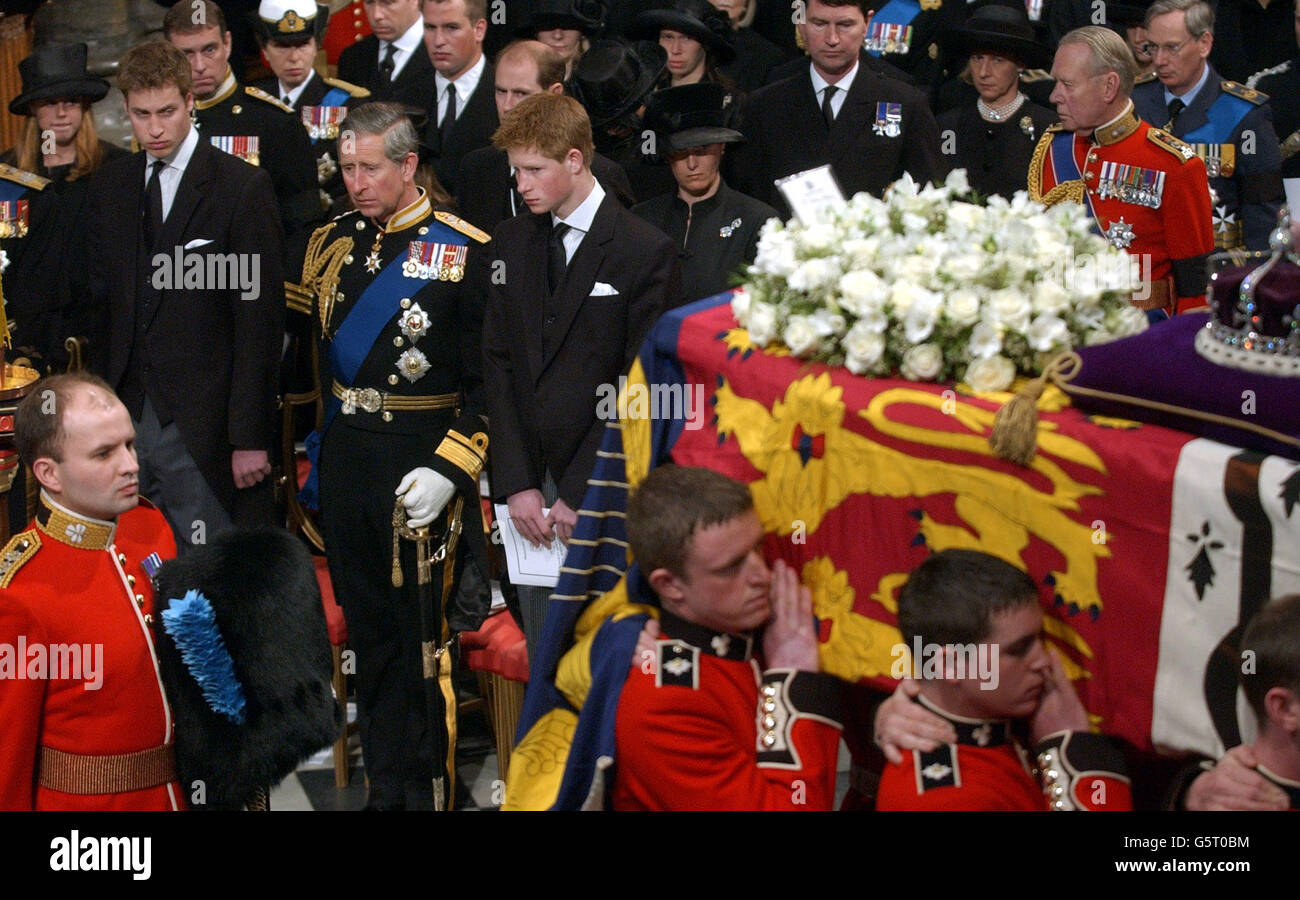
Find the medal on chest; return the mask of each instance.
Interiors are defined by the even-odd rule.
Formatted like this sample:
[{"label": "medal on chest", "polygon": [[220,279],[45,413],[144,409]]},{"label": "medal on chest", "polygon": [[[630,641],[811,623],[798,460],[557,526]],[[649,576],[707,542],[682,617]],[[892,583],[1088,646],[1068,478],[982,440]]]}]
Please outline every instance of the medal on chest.
[{"label": "medal on chest", "polygon": [[895,138],[901,134],[901,124],[902,116],[900,103],[880,102],[877,104],[876,117],[872,127],[874,134]]},{"label": "medal on chest", "polygon": [[260,138],[256,135],[214,135],[210,137],[211,145],[254,166],[260,165]]},{"label": "medal on chest", "polygon": [[452,244],[417,241],[413,241],[409,243],[407,260],[403,265],[403,274],[407,277],[423,280],[433,280],[458,282],[463,279],[467,257],[468,246]]},{"label": "medal on chest", "polygon": [[1155,209],[1160,208],[1166,175],[1164,171],[1147,169],[1108,160],[1101,165],[1098,187],[1098,195],[1100,199],[1117,198],[1123,202]]}]

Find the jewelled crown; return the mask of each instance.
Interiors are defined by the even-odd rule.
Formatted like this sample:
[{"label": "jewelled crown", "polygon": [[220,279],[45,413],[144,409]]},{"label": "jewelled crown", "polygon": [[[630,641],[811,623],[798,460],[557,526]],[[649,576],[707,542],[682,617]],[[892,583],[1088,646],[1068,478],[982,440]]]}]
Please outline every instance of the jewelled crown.
[{"label": "jewelled crown", "polygon": [[1198,333],[1194,346],[1201,356],[1221,365],[1263,374],[1300,377],[1300,259],[1293,246],[1287,209],[1283,207],[1278,226],[1270,236],[1271,254],[1261,262],[1224,269],[1211,277],[1208,299],[1212,312],[1206,327]]}]

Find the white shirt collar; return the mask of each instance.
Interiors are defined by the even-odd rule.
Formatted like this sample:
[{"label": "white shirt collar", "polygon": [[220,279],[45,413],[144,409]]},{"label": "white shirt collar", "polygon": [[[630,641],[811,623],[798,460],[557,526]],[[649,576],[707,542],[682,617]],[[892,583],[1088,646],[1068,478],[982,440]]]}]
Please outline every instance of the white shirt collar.
[{"label": "white shirt collar", "polygon": [[454,86],[457,92],[457,111],[458,115],[476,88],[486,68],[486,57],[481,52],[478,61],[463,72],[455,81],[451,81],[438,72],[434,73],[440,110],[445,96],[445,91],[448,85]]},{"label": "white shirt collar", "polygon": [[[422,14],[408,29],[392,43],[398,51],[405,55],[411,54],[418,48],[422,47],[423,39],[424,22]],[[381,43],[380,58],[382,59],[383,53],[382,40]]]},{"label": "white shirt collar", "polygon": [[[1186,107],[1191,106],[1195,99],[1206,83],[1208,79],[1210,71],[1210,66],[1203,62],[1203,70],[1201,75],[1197,82],[1189,91],[1180,97]],[[1164,93],[1164,97],[1166,106],[1176,97],[1166,86]]]},{"label": "white shirt collar", "polygon": [[589,231],[597,211],[605,197],[605,191],[598,181],[593,178],[593,188],[584,201],[572,212],[566,218],[560,218],[552,212],[552,226],[561,221],[572,228],[585,234]]},{"label": "white shirt collar", "polygon": [[289,105],[296,106],[299,97],[307,86],[311,84],[312,80],[316,75],[314,69],[309,69],[307,77],[302,83],[292,90],[287,90],[282,83],[277,78],[277,87],[280,92],[278,99],[283,99],[287,97]]},{"label": "white shirt collar", "polygon": [[[199,142],[199,131],[191,125],[189,132],[186,137],[169,158],[164,158],[168,168],[174,168],[183,174]],[[149,176],[149,166],[157,159],[146,152],[146,162],[145,171],[146,183]]]},{"label": "white shirt collar", "polygon": [[[853,68],[835,83],[835,87],[843,91],[842,95],[836,96],[846,96],[856,76],[857,71],[860,66],[860,59],[854,61]],[[819,98],[822,92],[829,84],[818,72],[815,66],[810,61],[810,69],[814,93]]]}]

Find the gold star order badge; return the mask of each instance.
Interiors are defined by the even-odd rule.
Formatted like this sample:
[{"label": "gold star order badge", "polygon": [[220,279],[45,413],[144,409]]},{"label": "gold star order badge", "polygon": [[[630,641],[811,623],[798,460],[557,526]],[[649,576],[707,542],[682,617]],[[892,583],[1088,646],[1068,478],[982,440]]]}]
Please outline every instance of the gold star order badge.
[{"label": "gold star order badge", "polygon": [[381,265],[379,256],[379,252],[376,248],[366,258],[364,264],[367,272],[373,274],[379,271]]}]

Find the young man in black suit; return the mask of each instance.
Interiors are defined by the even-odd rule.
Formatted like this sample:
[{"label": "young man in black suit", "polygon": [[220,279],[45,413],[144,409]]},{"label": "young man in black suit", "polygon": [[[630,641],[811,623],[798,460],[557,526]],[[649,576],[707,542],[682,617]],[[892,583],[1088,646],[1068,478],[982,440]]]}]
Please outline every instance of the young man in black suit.
[{"label": "young man in black suit", "polygon": [[422,0],[425,46],[435,71],[436,94],[429,103],[424,143],[431,149],[431,161],[440,184],[453,196],[460,187],[458,178],[461,159],[470,151],[488,145],[499,123],[495,101],[493,69],[483,54],[482,45],[487,26],[485,0]]},{"label": "young man in black suit", "polygon": [[86,245],[94,248],[90,293],[94,308],[102,311],[108,354],[102,370],[133,416],[140,467],[140,492],[161,507],[182,547],[202,542],[233,522],[270,521],[269,459],[284,311],[281,229],[276,215],[271,179],[265,172],[203,141],[189,119],[194,105],[189,64],[180,49],[160,40],[133,47],[122,57],[117,78],[140,152],[104,165],[94,178]]},{"label": "young man in black suit", "polygon": [[368,89],[374,100],[389,101],[421,109],[427,108],[434,94],[434,70],[429,57],[421,45],[424,26],[420,13],[421,0],[366,0],[364,7],[372,34],[349,46],[340,53],[337,70],[338,78]]},{"label": "young man in black suit", "polygon": [[[484,386],[489,414],[494,498],[507,500],[513,523],[527,539],[537,544],[570,539],[604,427],[596,412],[597,392],[627,371],[650,327],[663,312],[681,304],[682,288],[676,250],[667,237],[621,207],[599,184],[589,169],[594,150],[589,119],[579,103],[567,96],[543,93],[523,99],[506,117],[492,142],[508,154],[520,194],[531,213],[501,222],[494,236],[484,333]],[[530,652],[541,632],[549,590],[521,587],[519,595]]]},{"label": "young man in black suit", "polygon": [[[502,220],[528,211],[514,187],[514,178],[506,153],[490,144],[470,152],[462,159],[457,204],[459,212],[480,228],[492,233]],[[544,92],[563,94],[565,62],[558,52],[537,40],[520,40],[507,45],[498,56],[494,66],[495,98],[498,116],[502,117],[525,97]],[[596,179],[624,205],[630,207],[634,201],[631,187],[625,169],[600,154],[594,154],[591,169]]]},{"label": "young man in black suit", "polygon": [[773,182],[780,178],[829,163],[846,198],[864,190],[878,196],[906,171],[919,183],[942,180],[948,168],[941,153],[938,128],[924,95],[914,88],[861,64],[859,54],[868,29],[869,0],[808,0],[806,22],[801,25],[811,60],[808,70],[753,92],[743,106],[740,127],[748,139],[733,157],[728,176],[738,190],[776,207],[784,216],[791,212]]}]

